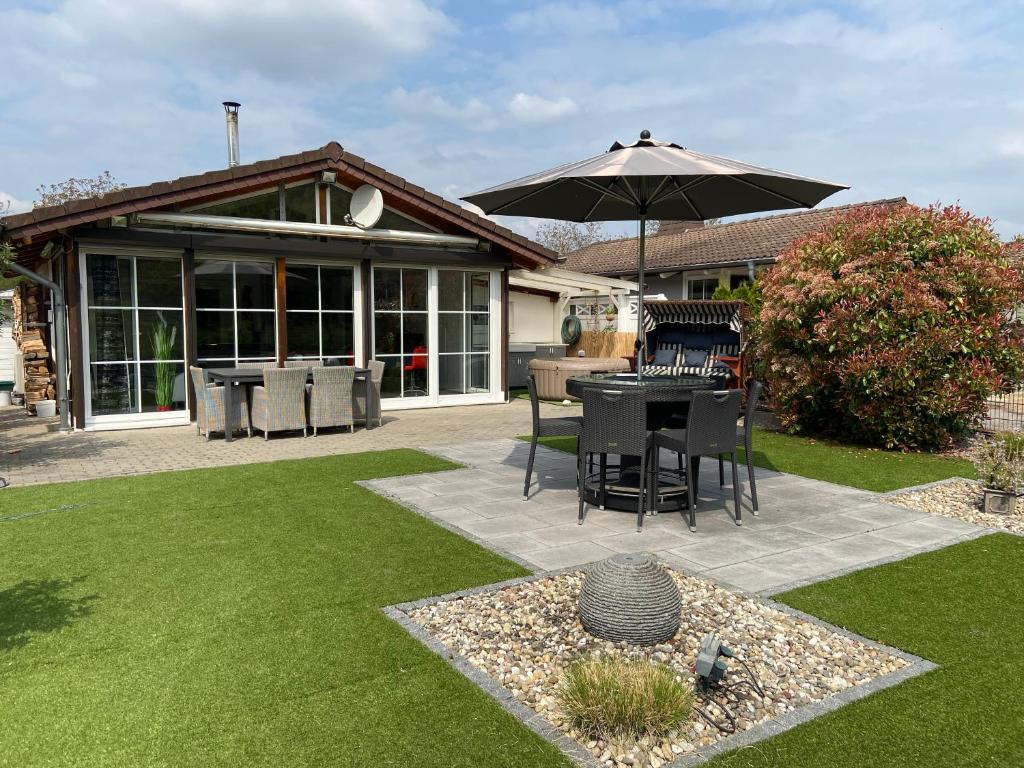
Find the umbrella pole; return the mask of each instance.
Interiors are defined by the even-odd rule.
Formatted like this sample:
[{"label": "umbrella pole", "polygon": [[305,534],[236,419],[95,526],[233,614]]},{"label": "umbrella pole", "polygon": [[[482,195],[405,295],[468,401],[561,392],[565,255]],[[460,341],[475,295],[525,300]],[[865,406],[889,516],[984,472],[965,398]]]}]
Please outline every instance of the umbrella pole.
[{"label": "umbrella pole", "polygon": [[645,260],[646,211],[641,210],[639,218],[639,243],[638,266],[638,283],[639,289],[637,319],[638,326],[637,337],[635,344],[637,359],[636,369],[638,382],[642,380],[646,354],[646,343],[644,325],[644,304]]}]

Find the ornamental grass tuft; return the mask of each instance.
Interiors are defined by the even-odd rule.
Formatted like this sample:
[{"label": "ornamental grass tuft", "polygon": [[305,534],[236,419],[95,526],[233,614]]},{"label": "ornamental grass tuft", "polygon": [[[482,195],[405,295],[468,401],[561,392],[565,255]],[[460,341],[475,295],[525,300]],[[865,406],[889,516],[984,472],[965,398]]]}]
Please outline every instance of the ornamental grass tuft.
[{"label": "ornamental grass tuft", "polygon": [[563,678],[559,694],[560,705],[568,720],[574,727],[592,736],[600,738],[629,737],[636,738],[646,735],[663,735],[688,718],[693,706],[693,693],[668,666],[640,660],[616,659],[579,660],[569,668]]}]

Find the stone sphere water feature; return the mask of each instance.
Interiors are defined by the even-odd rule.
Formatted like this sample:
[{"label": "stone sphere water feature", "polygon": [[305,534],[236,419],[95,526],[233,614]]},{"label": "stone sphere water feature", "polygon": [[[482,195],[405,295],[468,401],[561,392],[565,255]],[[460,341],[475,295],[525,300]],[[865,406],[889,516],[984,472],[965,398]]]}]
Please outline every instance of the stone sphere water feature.
[{"label": "stone sphere water feature", "polygon": [[646,553],[631,553],[617,555],[594,564],[585,578],[578,600],[579,615],[585,631],[599,638],[614,641],[625,641],[634,645],[649,646],[664,642],[673,637],[680,625],[682,602],[678,587],[667,570],[662,567],[653,555]]}]

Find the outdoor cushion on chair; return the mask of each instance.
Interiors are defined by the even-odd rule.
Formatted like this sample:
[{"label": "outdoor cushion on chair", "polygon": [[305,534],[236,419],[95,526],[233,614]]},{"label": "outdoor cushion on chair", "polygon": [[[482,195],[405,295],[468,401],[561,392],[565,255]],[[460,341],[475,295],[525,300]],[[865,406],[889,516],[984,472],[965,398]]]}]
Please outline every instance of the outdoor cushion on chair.
[{"label": "outdoor cushion on chair", "polygon": [[687,348],[682,350],[683,365],[687,367],[702,367],[706,365],[708,361],[708,350],[702,349],[691,349]]},{"label": "outdoor cushion on chair", "polygon": [[656,350],[653,362],[654,365],[662,365],[671,366],[675,365],[677,354],[677,349],[673,347],[661,347]]}]

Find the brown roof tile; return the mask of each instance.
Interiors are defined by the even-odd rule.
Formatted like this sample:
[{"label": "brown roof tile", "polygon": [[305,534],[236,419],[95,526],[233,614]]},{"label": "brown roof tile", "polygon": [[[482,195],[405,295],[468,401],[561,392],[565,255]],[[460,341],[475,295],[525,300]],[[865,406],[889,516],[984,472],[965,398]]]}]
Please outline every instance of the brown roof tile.
[{"label": "brown roof tile", "polygon": [[293,168],[296,174],[329,168],[352,169],[371,175],[398,191],[442,210],[452,220],[473,231],[495,237],[501,244],[536,264],[550,263],[557,259],[557,254],[479,215],[424,189],[343,149],[339,143],[332,141],[320,148],[237,166],[121,190],[98,197],[38,209],[8,217],[4,224],[5,234],[14,238],[44,235],[66,227],[155,207],[163,207],[199,197],[210,196],[283,179]]},{"label": "brown roof tile", "polygon": [[[774,260],[783,249],[796,238],[819,229],[831,218],[855,207],[870,206],[894,206],[906,204],[906,198],[898,197],[863,203],[800,211],[737,221],[700,228],[671,227],[668,234],[650,236],[646,242],[645,268],[658,271],[720,264]],[[625,238],[597,243],[568,254],[564,263],[565,268],[586,273],[612,275],[635,273],[637,266],[637,238]]]}]

